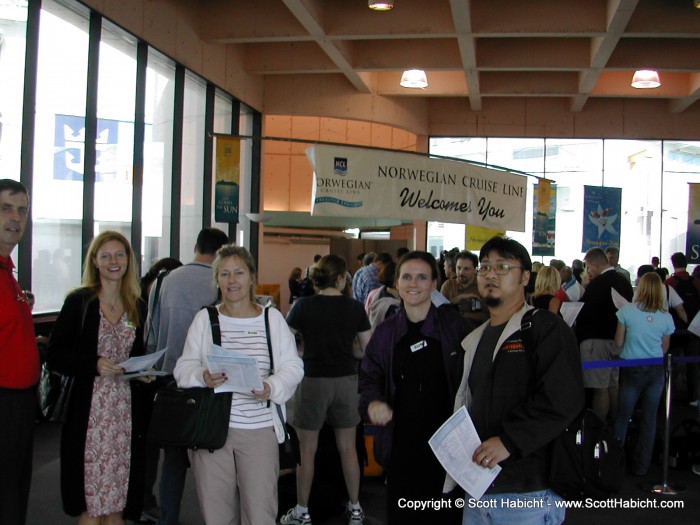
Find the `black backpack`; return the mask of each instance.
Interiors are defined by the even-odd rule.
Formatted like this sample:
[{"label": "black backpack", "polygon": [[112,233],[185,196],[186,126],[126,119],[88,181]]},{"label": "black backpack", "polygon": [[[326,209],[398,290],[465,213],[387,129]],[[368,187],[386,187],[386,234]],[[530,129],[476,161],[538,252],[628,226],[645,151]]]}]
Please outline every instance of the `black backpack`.
[{"label": "black backpack", "polygon": [[674,322],[676,328],[683,330],[687,329],[689,324],[700,310],[700,295],[695,285],[695,279],[692,275],[686,281],[674,275],[673,277],[675,284],[674,288],[682,300],[684,309],[687,315],[688,322],[683,322],[678,316],[674,309],[670,309]]},{"label": "black backpack", "polygon": [[[606,499],[613,493],[619,492],[623,484],[625,469],[625,457],[623,448],[620,442],[614,438],[612,430],[604,424],[596,413],[589,409],[585,409],[552,441],[550,458],[549,487],[565,499],[569,500],[598,499]],[[522,319],[520,333],[526,352],[532,364],[533,347],[532,334],[532,319],[539,309],[533,309],[526,312]]]}]

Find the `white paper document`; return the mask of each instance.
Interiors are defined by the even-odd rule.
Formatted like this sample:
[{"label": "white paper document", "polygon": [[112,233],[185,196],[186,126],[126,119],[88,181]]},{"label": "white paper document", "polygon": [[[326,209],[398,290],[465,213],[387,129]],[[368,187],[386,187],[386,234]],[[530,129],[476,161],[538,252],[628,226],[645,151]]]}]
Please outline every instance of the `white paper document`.
[{"label": "white paper document", "polygon": [[500,472],[502,468],[497,465],[492,469],[484,468],[476,464],[472,460],[473,453],[482,442],[465,407],[463,406],[455,413],[430,437],[429,443],[434,453],[448,474],[472,497],[479,500]]},{"label": "white paper document", "polygon": [[431,300],[433,304],[437,307],[438,307],[444,304],[450,304],[450,301],[443,295],[437,290],[433,290],[431,294]]},{"label": "white paper document", "polygon": [[694,317],[690,323],[688,327],[688,331],[689,331],[699,337],[700,337],[700,312],[698,312]]},{"label": "white paper document", "polygon": [[125,381],[131,380],[140,377],[147,376],[145,377],[156,376],[166,376],[169,374],[163,371],[147,370],[143,371],[136,372],[121,374],[123,375],[117,376],[121,379]]},{"label": "white paper document", "polygon": [[[161,350],[161,351],[145,355],[144,356],[132,357],[125,361],[116,365],[123,368],[125,373],[146,371],[154,367],[166,350]],[[155,373],[150,375],[156,375]]]},{"label": "white paper document", "polygon": [[565,322],[572,328],[576,318],[580,312],[583,306],[584,302],[563,302],[560,308],[560,312]]},{"label": "white paper document", "polygon": [[628,302],[623,296],[613,288],[611,288],[611,294],[612,300],[615,306],[618,310],[624,306],[629,303]]},{"label": "white paper document", "polygon": [[251,394],[252,390],[263,391],[263,385],[256,357],[233,355],[229,352],[224,351],[220,346],[212,344],[212,353],[206,356],[207,366],[210,373],[226,373],[226,382],[215,389],[215,393],[226,392],[234,392],[246,394]]}]

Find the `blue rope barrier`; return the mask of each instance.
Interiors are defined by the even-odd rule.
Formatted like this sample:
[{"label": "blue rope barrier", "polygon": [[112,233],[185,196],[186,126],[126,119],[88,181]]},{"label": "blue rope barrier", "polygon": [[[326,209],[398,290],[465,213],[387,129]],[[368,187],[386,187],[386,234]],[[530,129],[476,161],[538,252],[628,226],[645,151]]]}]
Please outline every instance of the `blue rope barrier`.
[{"label": "blue rope barrier", "polygon": [[[664,365],[664,360],[663,356],[658,358],[630,359],[599,361],[588,361],[582,363],[582,368],[585,369],[612,368],[631,367],[647,366]],[[673,357],[673,362],[700,362],[700,356],[695,357],[689,356],[680,356],[678,357]]]}]

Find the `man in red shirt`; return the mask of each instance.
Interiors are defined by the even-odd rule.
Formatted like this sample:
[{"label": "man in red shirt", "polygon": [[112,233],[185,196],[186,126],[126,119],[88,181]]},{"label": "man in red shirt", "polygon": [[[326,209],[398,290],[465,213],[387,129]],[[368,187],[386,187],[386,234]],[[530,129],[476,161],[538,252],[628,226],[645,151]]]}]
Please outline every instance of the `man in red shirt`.
[{"label": "man in red shirt", "polygon": [[12,251],[20,241],[26,229],[29,206],[29,198],[27,190],[20,182],[0,178],[0,423],[0,522],[4,525],[25,525],[32,470],[33,438],[36,403],[35,387],[39,379],[40,366],[30,305],[24,292],[20,287],[14,275],[14,265],[10,257]]}]

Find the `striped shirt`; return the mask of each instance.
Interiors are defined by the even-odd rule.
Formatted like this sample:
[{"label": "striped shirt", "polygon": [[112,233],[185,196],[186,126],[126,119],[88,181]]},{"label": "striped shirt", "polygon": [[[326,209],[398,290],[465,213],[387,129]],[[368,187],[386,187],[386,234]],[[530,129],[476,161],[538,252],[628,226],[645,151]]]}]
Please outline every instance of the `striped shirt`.
[{"label": "striped shirt", "polygon": [[[254,318],[236,318],[219,315],[222,342],[221,346],[228,351],[235,352],[243,356],[253,357],[257,359],[261,377],[264,381],[270,374],[270,359],[268,350],[264,319],[264,312]],[[259,429],[273,426],[272,414],[267,402],[261,402],[252,394],[233,393],[230,421],[229,426],[234,428],[247,429]]]}]

